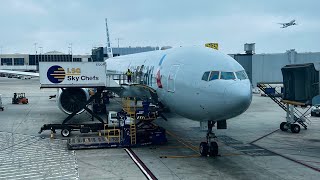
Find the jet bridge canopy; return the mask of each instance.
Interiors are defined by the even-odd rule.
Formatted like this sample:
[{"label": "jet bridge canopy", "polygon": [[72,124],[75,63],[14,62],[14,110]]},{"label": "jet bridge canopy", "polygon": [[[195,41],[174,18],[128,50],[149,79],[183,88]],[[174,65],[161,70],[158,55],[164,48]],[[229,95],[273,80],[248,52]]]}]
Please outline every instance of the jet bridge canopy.
[{"label": "jet bridge canopy", "polygon": [[312,103],[312,98],[318,95],[319,95],[319,71],[314,67],[316,66],[312,63],[307,63],[309,64],[301,64],[287,65],[282,68],[283,81],[284,87],[283,100],[286,100],[299,102],[311,105]]}]

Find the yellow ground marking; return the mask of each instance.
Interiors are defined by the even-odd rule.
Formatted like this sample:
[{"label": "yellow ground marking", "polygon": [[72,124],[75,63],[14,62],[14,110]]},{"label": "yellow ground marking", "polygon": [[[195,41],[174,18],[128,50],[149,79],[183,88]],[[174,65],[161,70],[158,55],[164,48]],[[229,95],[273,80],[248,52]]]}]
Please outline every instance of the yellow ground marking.
[{"label": "yellow ground marking", "polygon": [[159,157],[162,158],[189,158],[200,157],[200,155],[198,154],[194,154],[196,155],[192,155],[178,156],[172,156],[170,155],[166,156],[164,155]]},{"label": "yellow ground marking", "polygon": [[167,130],[166,129],[166,133],[174,138],[182,144],[187,147],[193,151],[197,153],[199,153],[198,148],[189,143],[186,142],[173,133]]},{"label": "yellow ground marking", "polygon": [[157,149],[171,149],[182,148],[186,148],[186,146],[167,146],[161,147],[162,146],[155,148]]}]

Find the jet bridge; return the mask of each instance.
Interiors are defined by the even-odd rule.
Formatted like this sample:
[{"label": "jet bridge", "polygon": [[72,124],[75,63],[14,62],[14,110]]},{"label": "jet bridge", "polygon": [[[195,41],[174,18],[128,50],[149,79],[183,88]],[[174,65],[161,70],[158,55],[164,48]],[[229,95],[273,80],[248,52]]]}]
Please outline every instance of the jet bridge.
[{"label": "jet bridge", "polygon": [[307,63],[309,64],[299,64],[287,65],[281,69],[282,71],[283,76],[284,92],[283,100],[290,101],[292,101],[302,103],[306,105],[313,105],[312,101],[314,97],[318,96],[319,94],[319,75],[320,63],[315,64],[311,63]]},{"label": "jet bridge", "polygon": [[[309,110],[313,105],[320,104],[319,77],[320,63],[308,63],[306,64],[300,64],[286,65],[281,69],[283,77],[283,83],[284,87],[282,96],[277,90],[274,94],[266,93],[267,88],[271,88],[270,83],[258,83],[258,87],[268,96],[284,110],[286,111],[286,122],[281,122],[280,127],[281,131],[286,131],[290,128],[293,133],[300,133],[300,128],[299,124],[307,130],[307,126],[306,122],[309,121],[306,115],[309,115]],[[303,111],[297,107],[308,108],[308,109]]]}]

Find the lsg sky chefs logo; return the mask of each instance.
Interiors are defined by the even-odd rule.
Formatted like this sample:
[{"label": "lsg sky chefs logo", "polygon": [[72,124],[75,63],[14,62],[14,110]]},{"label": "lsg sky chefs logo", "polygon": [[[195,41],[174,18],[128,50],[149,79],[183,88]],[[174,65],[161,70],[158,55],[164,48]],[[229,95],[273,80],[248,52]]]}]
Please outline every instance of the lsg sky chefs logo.
[{"label": "lsg sky chefs logo", "polygon": [[66,75],[65,71],[61,66],[55,65],[53,66],[52,66],[48,69],[47,73],[47,77],[50,82],[55,83],[60,83],[64,80]]},{"label": "lsg sky chefs logo", "polygon": [[82,75],[81,77],[81,69],[79,68],[66,68],[66,72],[62,67],[58,65],[54,65],[49,68],[47,72],[47,76],[50,82],[55,83],[55,84],[63,82],[66,78],[68,82],[69,81],[75,82],[84,81],[98,81],[99,79],[99,77],[95,76],[88,76]]}]

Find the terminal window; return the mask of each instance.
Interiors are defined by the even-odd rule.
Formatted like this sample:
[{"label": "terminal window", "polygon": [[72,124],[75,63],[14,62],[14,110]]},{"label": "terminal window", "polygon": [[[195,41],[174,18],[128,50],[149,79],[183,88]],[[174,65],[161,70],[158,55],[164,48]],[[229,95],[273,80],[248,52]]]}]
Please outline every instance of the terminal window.
[{"label": "terminal window", "polygon": [[14,65],[24,65],[24,58],[14,58]]},{"label": "terminal window", "polygon": [[1,58],[1,65],[12,65],[12,58]]},{"label": "terminal window", "polygon": [[81,62],[81,58],[73,58],[73,62]]},{"label": "terminal window", "polygon": [[36,55],[29,55],[29,65],[38,65],[39,57]]}]

